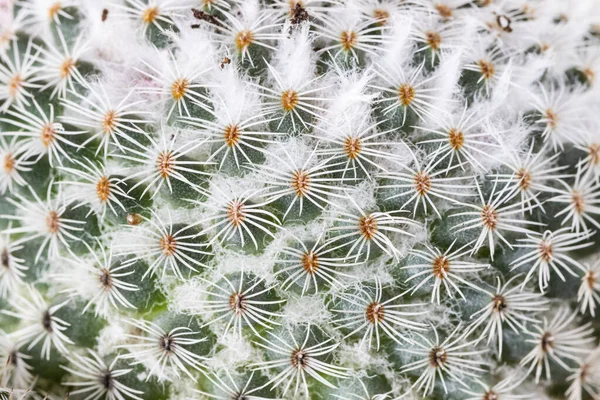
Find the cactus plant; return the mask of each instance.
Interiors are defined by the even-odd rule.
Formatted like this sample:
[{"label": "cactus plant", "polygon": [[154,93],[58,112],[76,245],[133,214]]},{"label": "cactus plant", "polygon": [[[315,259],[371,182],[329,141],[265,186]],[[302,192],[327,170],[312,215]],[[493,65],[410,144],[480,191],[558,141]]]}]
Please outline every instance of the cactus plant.
[{"label": "cactus plant", "polygon": [[600,2],[591,0],[1,0],[0,15],[0,398],[100,399],[448,399],[600,399],[600,235]]}]

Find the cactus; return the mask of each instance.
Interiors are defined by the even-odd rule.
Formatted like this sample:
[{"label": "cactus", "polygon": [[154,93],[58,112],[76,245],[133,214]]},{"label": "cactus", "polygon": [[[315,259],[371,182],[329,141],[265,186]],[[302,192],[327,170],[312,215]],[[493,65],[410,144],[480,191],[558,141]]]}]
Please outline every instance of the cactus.
[{"label": "cactus", "polygon": [[600,399],[600,123],[600,2],[590,0],[2,0],[0,8],[0,399],[184,399],[457,399],[489,400],[544,399]]}]

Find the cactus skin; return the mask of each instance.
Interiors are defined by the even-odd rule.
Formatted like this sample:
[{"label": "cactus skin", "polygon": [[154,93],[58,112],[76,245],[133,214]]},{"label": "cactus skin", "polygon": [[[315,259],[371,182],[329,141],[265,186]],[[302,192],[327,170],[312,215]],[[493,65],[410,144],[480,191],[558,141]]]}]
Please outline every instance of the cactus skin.
[{"label": "cactus skin", "polygon": [[0,399],[52,398],[97,399],[464,399],[600,399],[600,236],[600,86],[600,5],[599,1],[511,0],[25,0],[0,2]]}]

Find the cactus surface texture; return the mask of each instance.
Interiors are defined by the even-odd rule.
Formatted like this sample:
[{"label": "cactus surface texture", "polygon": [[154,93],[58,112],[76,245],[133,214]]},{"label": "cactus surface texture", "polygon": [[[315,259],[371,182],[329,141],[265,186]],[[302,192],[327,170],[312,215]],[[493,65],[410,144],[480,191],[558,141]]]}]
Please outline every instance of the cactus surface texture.
[{"label": "cactus surface texture", "polygon": [[600,400],[600,0],[0,0],[0,400],[214,400],[312,399],[349,400],[447,399],[452,400]]}]

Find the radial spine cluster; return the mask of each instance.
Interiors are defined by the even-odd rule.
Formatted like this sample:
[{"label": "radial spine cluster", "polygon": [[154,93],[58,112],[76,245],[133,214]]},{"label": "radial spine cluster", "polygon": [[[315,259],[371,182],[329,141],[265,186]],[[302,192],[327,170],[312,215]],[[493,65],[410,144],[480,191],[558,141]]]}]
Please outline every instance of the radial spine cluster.
[{"label": "radial spine cluster", "polygon": [[0,399],[147,400],[187,399],[496,400],[600,400],[600,0],[0,0]]}]

